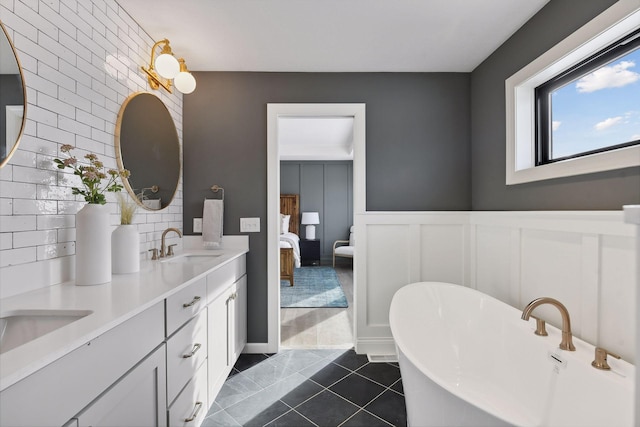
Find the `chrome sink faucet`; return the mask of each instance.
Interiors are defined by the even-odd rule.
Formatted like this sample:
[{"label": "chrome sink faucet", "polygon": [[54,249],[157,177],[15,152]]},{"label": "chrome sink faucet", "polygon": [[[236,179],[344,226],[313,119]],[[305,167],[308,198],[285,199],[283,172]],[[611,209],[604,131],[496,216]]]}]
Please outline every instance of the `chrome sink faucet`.
[{"label": "chrome sink faucet", "polygon": [[160,253],[159,257],[161,258],[172,255],[173,254],[171,250],[167,253],[166,248],[165,240],[167,233],[173,231],[177,233],[180,238],[182,238],[182,234],[179,229],[170,227],[163,231],[161,238],[161,244]]},{"label": "chrome sink faucet", "polygon": [[541,297],[530,302],[524,309],[522,313],[521,319],[528,321],[533,310],[537,307],[543,304],[549,304],[555,306],[560,312],[562,319],[562,340],[559,346],[562,350],[575,351],[575,346],[573,345],[570,318],[567,308],[557,300],[549,297]]}]

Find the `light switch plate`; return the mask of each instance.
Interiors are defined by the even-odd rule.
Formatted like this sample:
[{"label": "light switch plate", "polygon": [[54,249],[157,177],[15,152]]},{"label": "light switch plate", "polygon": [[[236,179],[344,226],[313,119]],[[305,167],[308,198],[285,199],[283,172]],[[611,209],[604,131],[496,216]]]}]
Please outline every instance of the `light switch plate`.
[{"label": "light switch plate", "polygon": [[196,233],[202,233],[202,218],[193,218],[193,232]]},{"label": "light switch plate", "polygon": [[260,232],[260,219],[259,217],[257,218],[240,218],[240,232]]}]

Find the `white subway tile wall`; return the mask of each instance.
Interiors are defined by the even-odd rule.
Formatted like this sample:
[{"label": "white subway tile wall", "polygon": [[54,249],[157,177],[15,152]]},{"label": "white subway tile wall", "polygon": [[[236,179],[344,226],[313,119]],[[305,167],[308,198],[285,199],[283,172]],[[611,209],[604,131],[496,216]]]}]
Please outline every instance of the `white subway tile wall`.
[{"label": "white subway tile wall", "polygon": [[[154,40],[113,0],[0,0],[0,18],[7,29],[17,51],[24,74],[27,91],[27,119],[24,133],[18,150],[7,165],[0,170],[0,298],[72,279],[75,249],[75,214],[85,203],[82,198],[71,194],[71,187],[78,184],[77,177],[57,170],[51,159],[62,155],[59,150],[62,144],[74,144],[78,158],[90,151],[98,154],[107,167],[116,167],[114,136],[117,117],[122,102],[133,92],[149,91],[160,97],[167,106],[174,120],[182,145],[182,95],[151,90],[139,67],[147,63]],[[146,258],[148,249],[159,246],[161,232],[168,227],[183,228],[182,176],[177,193],[169,207],[156,212],[139,209],[134,220],[141,237],[141,251]],[[114,227],[120,222],[115,194],[108,193],[108,202],[112,213],[111,222]],[[26,263],[37,263],[33,269]]]}]

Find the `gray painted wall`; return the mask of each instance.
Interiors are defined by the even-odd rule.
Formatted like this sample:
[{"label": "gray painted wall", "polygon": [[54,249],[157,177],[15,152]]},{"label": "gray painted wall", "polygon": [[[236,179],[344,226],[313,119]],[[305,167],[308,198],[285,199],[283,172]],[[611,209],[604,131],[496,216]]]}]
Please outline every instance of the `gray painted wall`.
[{"label": "gray painted wall", "polygon": [[[350,226],[353,225],[353,174],[352,161],[281,161],[280,166],[280,188],[281,194],[299,194],[300,200],[300,212],[319,212],[320,224],[316,226],[316,238],[321,240],[321,259],[323,264],[331,265],[333,242],[348,239]],[[300,237],[305,238],[305,226],[301,225],[300,232]]]},{"label": "gray painted wall", "polygon": [[471,73],[471,104],[472,210],[618,210],[625,204],[640,204],[640,167],[509,186],[505,185],[506,120],[504,87],[506,79],[576,30],[615,2],[611,0],[591,0],[578,2],[574,0],[553,0]]},{"label": "gray painted wall", "polygon": [[470,75],[462,73],[299,73],[197,72],[195,76],[198,82],[197,91],[184,97],[184,233],[192,234],[192,218],[202,216],[203,198],[212,196],[210,186],[217,184],[225,188],[224,234],[239,234],[239,217],[260,217],[262,232],[250,234],[250,252],[247,258],[248,282],[248,341],[258,343],[267,341],[267,312],[266,157],[266,103],[366,103],[367,209],[375,211],[470,210],[470,164],[469,143]]}]

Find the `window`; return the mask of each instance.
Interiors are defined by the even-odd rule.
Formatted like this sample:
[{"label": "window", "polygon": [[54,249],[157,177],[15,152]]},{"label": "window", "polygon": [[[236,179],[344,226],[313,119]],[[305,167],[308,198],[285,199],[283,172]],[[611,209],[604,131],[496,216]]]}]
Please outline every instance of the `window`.
[{"label": "window", "polygon": [[535,89],[536,107],[536,166],[630,146],[640,144],[640,30],[638,30],[541,85]]},{"label": "window", "polygon": [[[640,166],[640,27],[640,9],[636,0],[620,0],[505,81],[506,122],[506,184],[510,185],[576,175]],[[629,80],[624,86],[605,89],[597,78],[602,72],[624,77]]]}]

